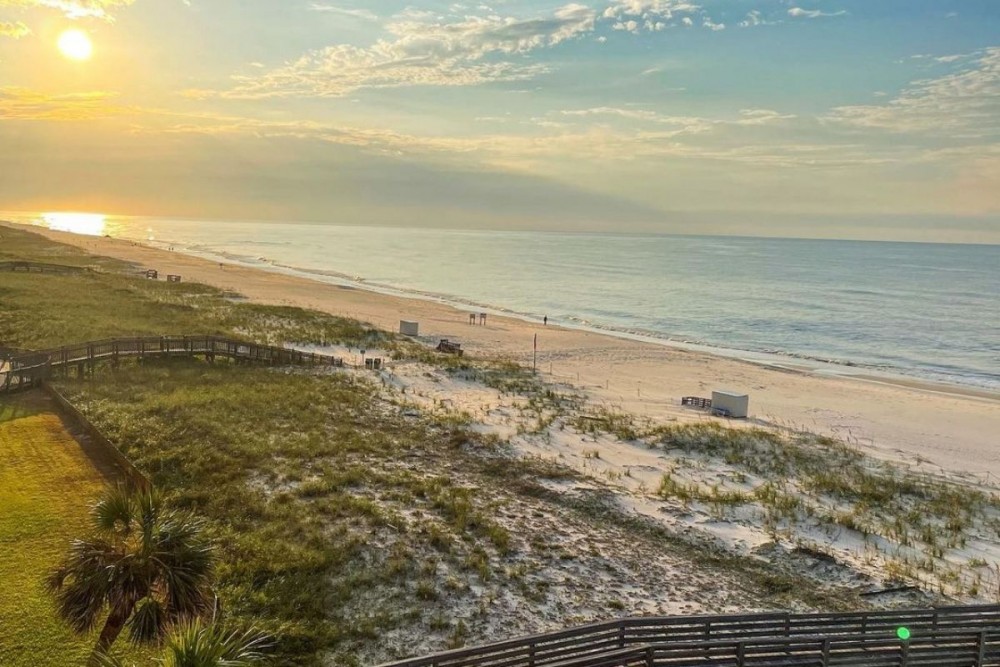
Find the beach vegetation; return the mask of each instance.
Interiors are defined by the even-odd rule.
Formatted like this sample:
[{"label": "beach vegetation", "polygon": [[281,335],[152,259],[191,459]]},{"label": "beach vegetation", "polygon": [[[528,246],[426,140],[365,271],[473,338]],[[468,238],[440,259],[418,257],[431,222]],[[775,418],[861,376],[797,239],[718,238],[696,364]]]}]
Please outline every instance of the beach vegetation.
[{"label": "beach vegetation", "polygon": [[56,600],[59,615],[76,633],[87,634],[96,627],[102,627],[94,649],[95,654],[106,652],[125,629],[133,644],[153,643],[162,639],[169,629],[182,622],[207,614],[215,601],[212,579],[215,556],[204,522],[189,513],[178,512],[167,508],[162,494],[153,489],[136,489],[120,484],[109,489],[92,509],[89,534],[72,542],[68,553],[49,576],[46,583]]}]

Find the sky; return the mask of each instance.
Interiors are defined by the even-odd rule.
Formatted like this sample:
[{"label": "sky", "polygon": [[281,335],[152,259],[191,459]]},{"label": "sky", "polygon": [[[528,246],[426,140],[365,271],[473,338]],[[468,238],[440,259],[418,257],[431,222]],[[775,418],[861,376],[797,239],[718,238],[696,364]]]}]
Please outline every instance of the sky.
[{"label": "sky", "polygon": [[[211,219],[257,219],[443,227],[736,234],[1000,243],[1000,0],[664,0],[411,2],[387,0],[0,0],[0,210],[62,210]],[[91,58],[76,61],[59,50],[60,35],[71,28],[85,31],[94,46]]]}]

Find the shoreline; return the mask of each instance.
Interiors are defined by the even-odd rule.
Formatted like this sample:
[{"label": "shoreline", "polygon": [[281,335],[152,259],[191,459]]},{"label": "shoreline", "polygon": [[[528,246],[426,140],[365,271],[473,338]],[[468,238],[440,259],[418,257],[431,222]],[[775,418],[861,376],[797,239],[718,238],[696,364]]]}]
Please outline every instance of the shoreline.
[{"label": "shoreline", "polygon": [[749,392],[751,416],[763,422],[840,437],[885,458],[927,460],[943,469],[1000,475],[1000,455],[990,443],[1000,431],[1000,392],[907,378],[885,377],[854,366],[855,373],[825,373],[789,356],[770,363],[671,344],[667,341],[528,321],[508,314],[490,312],[486,326],[469,326],[467,310],[436,300],[392,295],[365,289],[363,285],[344,285],[236,263],[222,265],[209,259],[127,240],[56,232],[35,225],[17,225],[54,240],[167,273],[181,274],[183,279],[237,292],[251,301],[311,308],[368,322],[394,332],[400,319],[420,321],[421,340],[433,344],[439,337],[456,339],[473,354],[508,357],[531,366],[533,335],[538,334],[538,369],[549,382],[569,385],[588,394],[595,403],[661,421],[694,421],[709,418],[678,405],[683,395],[709,395],[714,388]]},{"label": "shoreline", "polygon": [[[860,362],[850,359],[826,358],[788,351],[741,348],[677,336],[669,333],[630,328],[623,325],[593,323],[571,317],[553,326],[626,340],[657,345],[739,361],[766,367],[824,377],[852,378],[867,382],[878,382],[942,393],[1000,399],[1000,385],[994,387],[990,382],[992,376],[973,375],[937,376],[915,370]],[[542,316],[447,294],[377,283],[334,270],[311,269],[284,264],[274,259],[207,249],[200,246],[162,240],[148,240],[121,236],[111,238],[156,250],[173,253],[177,252],[212,263],[219,263],[286,276],[402,299],[434,303],[467,315],[471,311],[517,320],[535,326],[542,325]],[[49,229],[41,224],[0,220],[0,223],[12,224],[46,232],[91,238],[110,238]],[[962,382],[961,377],[974,378],[981,382]]]}]

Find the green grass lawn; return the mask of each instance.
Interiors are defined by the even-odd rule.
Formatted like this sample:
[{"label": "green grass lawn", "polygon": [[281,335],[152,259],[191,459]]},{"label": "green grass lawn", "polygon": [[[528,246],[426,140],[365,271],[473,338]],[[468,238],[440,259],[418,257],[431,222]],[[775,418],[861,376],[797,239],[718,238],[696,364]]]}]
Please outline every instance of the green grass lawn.
[{"label": "green grass lawn", "polygon": [[0,589],[0,662],[4,667],[82,665],[95,637],[77,637],[56,617],[53,600],[43,587],[43,578],[57,563],[73,538],[80,536],[86,525],[90,505],[115,475],[113,464],[73,438],[46,397],[37,392],[2,398],[0,405]]}]

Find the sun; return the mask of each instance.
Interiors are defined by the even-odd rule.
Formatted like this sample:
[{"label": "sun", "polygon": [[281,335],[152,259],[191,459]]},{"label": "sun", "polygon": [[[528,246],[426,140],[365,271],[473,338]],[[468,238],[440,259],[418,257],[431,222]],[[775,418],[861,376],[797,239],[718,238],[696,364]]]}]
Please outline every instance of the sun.
[{"label": "sun", "polygon": [[61,33],[58,39],[58,47],[61,53],[69,59],[81,61],[89,59],[92,54],[93,48],[91,40],[84,31],[77,29],[68,29]]}]

